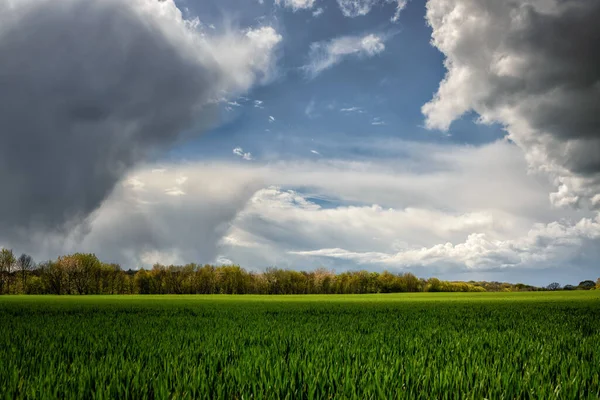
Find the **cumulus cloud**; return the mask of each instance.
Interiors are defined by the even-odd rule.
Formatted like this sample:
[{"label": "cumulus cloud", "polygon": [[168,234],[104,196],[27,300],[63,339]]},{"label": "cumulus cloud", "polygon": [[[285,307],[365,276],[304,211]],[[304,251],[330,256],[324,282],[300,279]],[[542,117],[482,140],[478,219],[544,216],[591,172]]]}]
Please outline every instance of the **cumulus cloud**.
[{"label": "cumulus cloud", "polygon": [[399,18],[401,11],[406,7],[408,0],[337,0],[338,4],[343,15],[347,17],[353,18],[366,15],[370,12],[373,7],[379,4],[392,3],[396,3],[396,9],[394,14],[391,18],[391,22],[397,22]]},{"label": "cumulus cloud", "polygon": [[334,244],[348,246],[354,249],[388,249],[400,240],[409,238],[406,233],[410,232],[413,243],[421,241],[430,242],[449,236],[458,238],[475,230],[482,231],[502,230],[502,221],[495,221],[491,212],[453,213],[417,208],[396,209],[392,208],[384,208],[378,205],[348,206],[341,205],[325,208],[317,203],[308,196],[293,190],[287,190],[277,187],[269,187],[256,193],[234,223],[237,233],[232,237],[239,237],[244,242],[252,242],[239,234],[241,230],[261,239],[262,242],[279,243],[297,248],[307,244],[314,245]]},{"label": "cumulus cloud", "polygon": [[275,4],[278,5],[282,5],[286,7],[290,8],[294,11],[300,10],[303,9],[312,9],[316,2],[316,0],[275,0]]},{"label": "cumulus cloud", "polygon": [[181,130],[192,127],[198,132],[214,122],[216,106],[221,99],[245,91],[256,83],[269,81],[275,60],[274,49],[282,37],[271,27],[213,35],[198,31],[198,21],[186,20],[173,1],[139,0],[124,1],[112,0],[66,0],[59,3],[48,0],[0,1],[0,126],[0,180],[5,187],[0,202],[0,221],[4,234],[20,227],[57,228],[74,219],[78,221],[97,209],[131,167],[145,158],[167,148],[179,139]]},{"label": "cumulus cloud", "polygon": [[549,173],[553,178],[557,190],[549,196],[555,205],[578,205],[597,206],[593,200],[600,192],[600,115],[597,109],[600,102],[600,57],[595,45],[600,41],[600,3],[596,1],[578,0],[569,1],[549,0],[530,0],[519,2],[484,0],[430,0],[427,4],[427,19],[432,28],[432,42],[446,57],[445,63],[447,73],[434,98],[422,108],[429,128],[447,129],[454,120],[469,111],[476,111],[483,123],[499,123],[506,127],[510,138],[523,149],[531,166]]},{"label": "cumulus cloud", "polygon": [[351,56],[360,57],[372,57],[384,51],[385,49],[385,37],[374,34],[368,34],[363,36],[344,36],[333,39],[329,41],[317,42],[311,44],[309,54],[309,62],[303,68],[307,75],[313,78],[325,70],[330,68],[339,63],[344,59]]}]

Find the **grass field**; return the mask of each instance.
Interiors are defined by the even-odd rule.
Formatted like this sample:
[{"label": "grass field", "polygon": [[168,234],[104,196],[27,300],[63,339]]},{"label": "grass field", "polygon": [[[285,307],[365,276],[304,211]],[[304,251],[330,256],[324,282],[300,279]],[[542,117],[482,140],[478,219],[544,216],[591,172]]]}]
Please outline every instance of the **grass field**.
[{"label": "grass field", "polygon": [[0,398],[278,398],[298,399],[337,398],[371,398],[500,399],[527,398],[596,399],[600,397],[600,291],[577,292],[449,294],[435,293],[334,296],[180,296],[0,297]]}]

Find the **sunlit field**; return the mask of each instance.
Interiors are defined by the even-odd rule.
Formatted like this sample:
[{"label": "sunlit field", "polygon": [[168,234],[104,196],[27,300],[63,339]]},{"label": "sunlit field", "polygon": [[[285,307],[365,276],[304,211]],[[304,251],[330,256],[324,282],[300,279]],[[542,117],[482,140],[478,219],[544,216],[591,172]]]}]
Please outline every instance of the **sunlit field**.
[{"label": "sunlit field", "polygon": [[527,398],[600,398],[600,291],[500,293],[427,293],[382,295],[268,296],[0,296],[0,398],[286,398],[290,399],[345,398],[462,398],[472,399]]}]

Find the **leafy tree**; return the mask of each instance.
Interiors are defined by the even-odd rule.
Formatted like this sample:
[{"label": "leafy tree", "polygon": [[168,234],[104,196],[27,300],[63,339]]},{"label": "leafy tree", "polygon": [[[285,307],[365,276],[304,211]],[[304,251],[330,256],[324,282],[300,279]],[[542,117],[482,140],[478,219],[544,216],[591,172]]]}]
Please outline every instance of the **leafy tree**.
[{"label": "leafy tree", "polygon": [[586,280],[579,283],[578,288],[584,290],[589,290],[594,289],[596,285],[593,281],[589,280]]},{"label": "leafy tree", "polygon": [[137,294],[152,294],[152,277],[146,270],[142,269],[135,274],[134,282]]},{"label": "leafy tree", "polygon": [[427,291],[430,292],[440,292],[442,289],[442,284],[440,280],[436,278],[430,278],[427,282]]},{"label": "leafy tree", "polygon": [[417,292],[422,290],[422,284],[419,278],[418,278],[414,275],[411,273],[405,273],[403,277],[406,283],[406,287],[408,292]]},{"label": "leafy tree", "polygon": [[217,293],[217,284],[216,267],[208,265],[205,265],[197,268],[195,272],[193,277],[194,281],[195,293],[208,294],[213,294]]},{"label": "leafy tree", "polygon": [[[409,273],[399,274],[386,271],[382,273],[363,271],[350,271],[337,274],[322,268],[310,272],[269,268],[264,272],[250,272],[236,265],[219,266],[190,264],[183,266],[155,264],[151,270],[125,271],[117,264],[104,264],[93,254],[77,253],[60,257],[55,261],[42,262],[37,269],[31,257],[25,254],[15,260],[12,251],[5,249],[0,252],[0,293],[9,292],[67,294],[202,294],[224,293],[229,294],[355,294],[362,293],[435,292],[519,291],[543,290],[529,285],[497,282],[454,282],[431,278],[427,280],[419,278]],[[592,281],[584,281],[576,288],[589,290],[597,285]],[[20,278],[21,285],[9,287],[13,275]],[[552,291],[561,287],[557,282],[546,287]],[[567,284],[564,290],[575,289]],[[12,271],[15,266],[19,276]]]},{"label": "leafy tree", "polygon": [[42,264],[41,268],[42,274],[42,281],[47,293],[59,295],[66,293],[67,279],[64,265],[63,265],[58,262],[49,261],[46,263]]}]

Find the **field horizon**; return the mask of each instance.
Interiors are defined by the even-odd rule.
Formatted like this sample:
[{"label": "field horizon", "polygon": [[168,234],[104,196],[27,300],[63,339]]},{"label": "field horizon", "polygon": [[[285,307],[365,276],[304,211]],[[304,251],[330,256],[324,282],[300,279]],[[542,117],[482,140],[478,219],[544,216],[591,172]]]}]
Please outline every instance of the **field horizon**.
[{"label": "field horizon", "polygon": [[401,301],[491,301],[550,301],[565,300],[582,301],[595,299],[600,302],[600,290],[576,290],[572,291],[502,292],[440,292],[388,293],[342,294],[117,294],[81,295],[77,294],[63,295],[44,294],[40,295],[17,294],[0,296],[0,303],[25,300],[27,302],[36,302],[44,299],[48,300],[81,301],[108,300],[112,301],[125,300],[131,301],[140,300],[213,300],[234,301],[238,300],[249,301],[281,301],[285,302],[320,301],[330,301],[337,302],[352,301],[357,302],[390,301],[394,302]]}]

